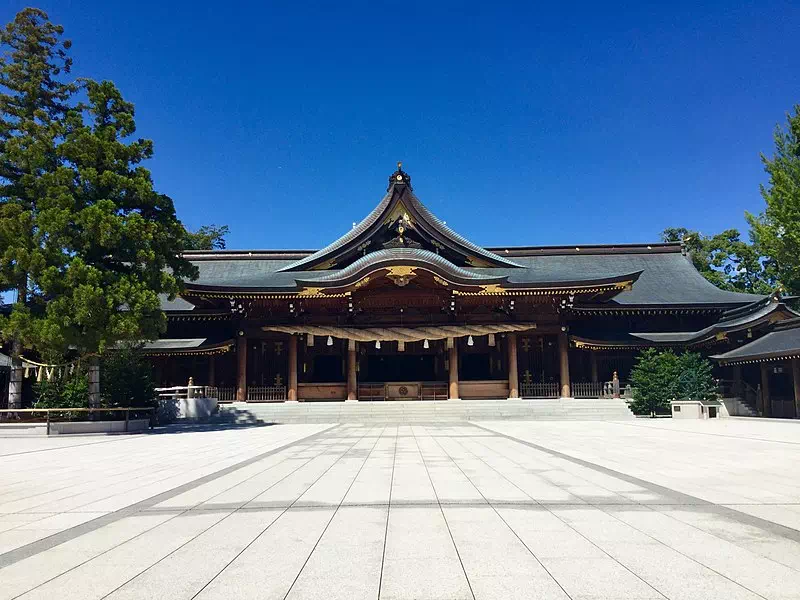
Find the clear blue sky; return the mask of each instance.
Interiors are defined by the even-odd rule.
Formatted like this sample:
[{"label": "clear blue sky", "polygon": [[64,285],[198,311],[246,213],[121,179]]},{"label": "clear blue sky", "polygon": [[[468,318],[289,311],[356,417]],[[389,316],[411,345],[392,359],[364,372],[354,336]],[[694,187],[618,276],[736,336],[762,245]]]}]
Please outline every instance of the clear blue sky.
[{"label": "clear blue sky", "polygon": [[[112,79],[136,106],[139,134],[155,140],[156,157],[150,164],[158,190],[173,197],[180,217],[190,228],[212,222],[231,226],[230,248],[318,248],[346,231],[378,203],[396,161],[402,160],[422,201],[456,230],[482,245],[528,245],[655,241],[663,227],[682,225],[708,233],[744,225],[743,212],[763,209],[757,186],[765,180],[758,152],[772,152],[772,129],[800,99],[800,4],[795,1],[629,3],[601,2],[336,2],[318,6],[301,2],[222,2],[50,0],[39,3],[74,41],[75,75]],[[30,2],[5,1],[3,21]]]}]

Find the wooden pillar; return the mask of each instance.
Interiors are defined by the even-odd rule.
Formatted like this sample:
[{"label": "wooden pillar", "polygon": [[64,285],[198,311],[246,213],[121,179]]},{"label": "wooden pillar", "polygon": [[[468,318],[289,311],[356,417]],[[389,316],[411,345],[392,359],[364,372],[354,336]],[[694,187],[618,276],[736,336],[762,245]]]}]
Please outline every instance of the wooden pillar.
[{"label": "wooden pillar", "polygon": [[558,333],[558,344],[560,371],[560,383],[561,397],[570,397],[570,385],[569,362],[569,354],[568,356],[569,343],[568,336],[565,330]]},{"label": "wooden pillar", "polygon": [[153,367],[154,379],[157,387],[163,387],[163,359],[159,358],[153,358],[152,363]]},{"label": "wooden pillar", "polygon": [[733,387],[732,391],[734,396],[743,400],[742,370],[741,365],[733,365],[732,368],[732,373]]},{"label": "wooden pillar", "polygon": [[347,401],[355,401],[358,399],[357,394],[357,349],[355,340],[348,340],[347,359]]},{"label": "wooden pillar", "polygon": [[762,409],[762,414],[765,418],[771,416],[771,404],[769,382],[769,371],[770,367],[769,363],[760,363],[761,377],[761,387]]},{"label": "wooden pillar", "polygon": [[298,377],[298,337],[295,335],[290,335],[289,339],[288,362],[288,392],[287,397],[289,401],[297,401]]},{"label": "wooden pillar", "polygon": [[800,418],[800,358],[794,358],[791,362],[792,368],[793,382],[795,406],[795,418]]},{"label": "wooden pillar", "polygon": [[509,398],[520,398],[519,389],[518,364],[518,356],[517,337],[516,333],[510,333],[507,335],[508,351],[508,372]]},{"label": "wooden pillar", "polygon": [[449,354],[449,388],[448,399],[459,399],[459,384],[458,361],[458,355],[457,340],[454,338],[448,338]]},{"label": "wooden pillar", "polygon": [[591,378],[592,383],[599,383],[599,378],[598,369],[597,356],[595,352],[590,350],[589,353],[590,358]]},{"label": "wooden pillar", "polygon": [[217,355],[212,354],[208,358],[208,364],[207,385],[211,386],[215,386],[216,356]]},{"label": "wooden pillar", "polygon": [[237,377],[236,400],[240,402],[246,401],[247,397],[247,338],[242,335],[237,337]]}]

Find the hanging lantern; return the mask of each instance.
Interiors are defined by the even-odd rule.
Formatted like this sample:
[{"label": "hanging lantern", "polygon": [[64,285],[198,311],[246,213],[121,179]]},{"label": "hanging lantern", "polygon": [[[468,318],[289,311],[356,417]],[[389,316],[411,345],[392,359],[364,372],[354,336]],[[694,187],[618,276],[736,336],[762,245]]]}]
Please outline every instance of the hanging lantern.
[{"label": "hanging lantern", "polygon": [[376,349],[380,349],[381,347],[380,340],[376,340],[375,347]]},{"label": "hanging lantern", "polygon": [[307,334],[307,346],[312,347],[314,346],[314,335],[312,334]]},{"label": "hanging lantern", "polygon": [[332,336],[329,335],[327,338],[327,346],[333,346],[333,340]]},{"label": "hanging lantern", "polygon": [[468,346],[472,346],[474,345],[474,341],[472,336],[470,334],[468,337],[467,344]]},{"label": "hanging lantern", "polygon": [[425,349],[429,349],[429,343],[428,339],[425,339],[423,343],[423,348]]},{"label": "hanging lantern", "polygon": [[496,343],[495,340],[495,334],[491,333],[489,334],[488,335],[488,344],[490,347],[494,347]]},{"label": "hanging lantern", "polygon": [[405,350],[405,342],[401,340],[399,341],[398,342],[398,352],[404,352]]}]

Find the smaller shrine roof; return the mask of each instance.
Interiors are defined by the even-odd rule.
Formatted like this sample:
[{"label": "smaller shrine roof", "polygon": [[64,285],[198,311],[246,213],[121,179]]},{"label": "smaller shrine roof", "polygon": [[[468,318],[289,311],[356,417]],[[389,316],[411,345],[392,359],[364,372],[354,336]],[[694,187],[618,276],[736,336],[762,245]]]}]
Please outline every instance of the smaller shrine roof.
[{"label": "smaller shrine roof", "polygon": [[184,354],[188,355],[207,354],[213,354],[225,352],[231,349],[234,343],[232,339],[217,341],[212,340],[209,338],[164,338],[144,343],[140,350],[147,355],[173,354]]},{"label": "smaller shrine roof", "polygon": [[732,364],[752,362],[764,362],[772,360],[780,360],[790,358],[800,358],[800,316],[780,322],[775,325],[772,331],[761,337],[745,345],[725,353],[713,356],[712,358],[724,364]]},{"label": "smaller shrine roof", "polygon": [[717,336],[753,327],[764,323],[783,319],[797,314],[787,307],[781,300],[779,294],[773,294],[745,306],[726,311],[718,322],[701,330],[688,332],[644,333],[634,333],[630,335],[649,341],[659,343],[677,343],[689,345],[701,343]]}]

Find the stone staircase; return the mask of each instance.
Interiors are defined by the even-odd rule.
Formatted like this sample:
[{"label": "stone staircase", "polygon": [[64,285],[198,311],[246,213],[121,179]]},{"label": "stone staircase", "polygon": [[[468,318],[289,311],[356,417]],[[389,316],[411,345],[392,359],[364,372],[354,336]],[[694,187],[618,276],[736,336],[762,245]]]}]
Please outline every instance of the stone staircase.
[{"label": "stone staircase", "polygon": [[221,405],[218,413],[212,418],[212,422],[237,424],[282,423],[425,423],[500,420],[626,420],[634,418],[625,401],[621,399],[566,399],[518,399],[443,401],[332,402],[264,403],[237,403]]},{"label": "stone staircase", "polygon": [[754,406],[753,406],[748,402],[741,398],[735,397],[720,398],[720,400],[725,406],[729,416],[742,416],[755,417],[759,416]]}]

